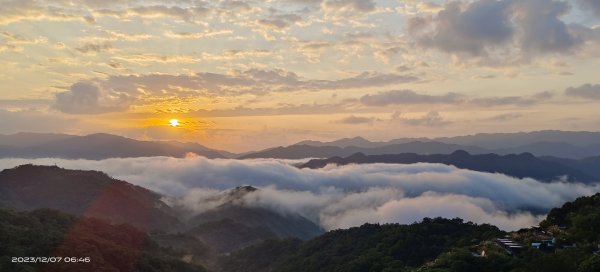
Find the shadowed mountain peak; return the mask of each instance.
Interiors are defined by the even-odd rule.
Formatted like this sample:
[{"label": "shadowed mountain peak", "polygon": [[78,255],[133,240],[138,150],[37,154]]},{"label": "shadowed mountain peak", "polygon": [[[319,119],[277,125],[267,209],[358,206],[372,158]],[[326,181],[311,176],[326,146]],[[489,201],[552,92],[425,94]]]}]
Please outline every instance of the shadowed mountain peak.
[{"label": "shadowed mountain peak", "polygon": [[173,210],[161,200],[161,195],[139,186],[111,178],[107,174],[96,171],[69,170],[53,166],[36,166],[30,164],[0,171],[0,206],[6,206],[19,209],[28,210],[47,208],[58,210],[75,215],[107,219],[115,223],[128,223],[143,229],[150,230],[154,229],[169,230],[180,228],[180,224]]},{"label": "shadowed mountain peak", "polygon": [[221,204],[214,208],[196,215],[187,222],[189,234],[215,247],[218,252],[225,253],[270,239],[294,237],[304,239],[308,239],[325,232],[322,228],[301,215],[297,213],[283,213],[267,208],[246,203],[243,199],[246,195],[258,192],[261,190],[251,186],[240,186],[225,192],[219,196]]}]

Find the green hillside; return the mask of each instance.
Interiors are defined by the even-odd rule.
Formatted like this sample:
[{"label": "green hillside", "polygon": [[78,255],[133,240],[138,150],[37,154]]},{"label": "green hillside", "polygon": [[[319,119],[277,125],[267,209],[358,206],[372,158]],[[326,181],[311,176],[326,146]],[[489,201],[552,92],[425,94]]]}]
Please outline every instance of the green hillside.
[{"label": "green hillside", "polygon": [[[147,234],[129,225],[112,225],[102,220],[91,218],[79,218],[52,210],[38,210],[27,212],[18,212],[0,208],[0,271],[149,271],[206,271],[203,267],[182,262],[175,253],[168,249],[159,247]],[[13,257],[63,257],[60,262],[52,263],[13,262]],[[75,257],[77,263],[65,261],[65,257]],[[89,257],[89,263],[85,258]]]},{"label": "green hillside", "polygon": [[[600,215],[600,194],[589,197],[582,197],[559,208],[554,208],[539,227],[505,233],[490,225],[478,225],[458,219],[425,219],[421,222],[409,225],[388,224],[384,225],[370,224],[344,230],[335,230],[305,242],[298,240],[269,241],[262,244],[244,249],[221,259],[222,271],[418,271],[439,272],[458,271],[462,272],[475,271],[600,271]],[[522,246],[520,250],[508,250],[495,240],[499,238],[506,238]],[[537,243],[541,243],[538,249],[532,246]]]}]

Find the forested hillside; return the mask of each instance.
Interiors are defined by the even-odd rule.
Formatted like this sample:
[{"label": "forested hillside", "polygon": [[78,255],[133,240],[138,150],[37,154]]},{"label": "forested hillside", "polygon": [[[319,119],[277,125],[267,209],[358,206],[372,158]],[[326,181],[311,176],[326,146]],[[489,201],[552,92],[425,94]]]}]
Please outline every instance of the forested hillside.
[{"label": "forested hillside", "polygon": [[[203,267],[183,262],[176,252],[159,246],[146,233],[128,225],[112,225],[103,220],[91,218],[79,218],[56,211],[50,210],[37,210],[29,212],[18,212],[0,208],[0,271],[110,271],[206,271]],[[60,261],[52,263],[13,261],[13,257],[63,257]]]},{"label": "forested hillside", "polygon": [[467,246],[503,235],[503,232],[490,225],[477,225],[464,222],[460,219],[437,219],[426,219],[419,223],[410,225],[388,224],[384,225],[372,224],[366,224],[360,227],[333,231],[306,242],[301,242],[297,240],[273,241],[257,246],[247,248],[223,259],[222,263],[224,271],[400,271],[407,268],[416,267],[436,258],[440,254],[453,248]]},{"label": "forested hillside", "polygon": [[[426,271],[430,272],[455,271],[577,271],[581,272],[600,271],[600,193],[590,197],[582,197],[559,208],[553,209],[545,220],[538,227],[505,233],[490,225],[478,225],[464,222],[460,219],[425,219],[421,222],[410,225],[386,224],[387,225],[366,224],[361,227],[332,231],[311,240],[303,242],[299,240],[269,241],[262,244],[244,249],[221,259],[222,271]],[[510,250],[498,243],[497,238],[506,238],[523,247],[518,250]]]}]

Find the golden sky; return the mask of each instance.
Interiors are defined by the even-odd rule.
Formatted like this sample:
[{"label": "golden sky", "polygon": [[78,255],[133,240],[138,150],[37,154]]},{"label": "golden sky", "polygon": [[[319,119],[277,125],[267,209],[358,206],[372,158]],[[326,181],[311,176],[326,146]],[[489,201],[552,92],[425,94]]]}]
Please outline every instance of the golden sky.
[{"label": "golden sky", "polygon": [[[360,136],[375,140],[421,136],[427,137],[461,135],[482,132],[509,132],[548,129],[600,131],[600,2],[593,0],[559,1],[547,0],[405,1],[395,0],[159,1],[90,0],[76,1],[0,0],[0,134],[6,134],[24,131],[81,134],[104,132],[140,139],[189,141],[232,151],[248,151],[310,139],[323,140]],[[171,126],[170,119],[179,119],[179,126]]]}]

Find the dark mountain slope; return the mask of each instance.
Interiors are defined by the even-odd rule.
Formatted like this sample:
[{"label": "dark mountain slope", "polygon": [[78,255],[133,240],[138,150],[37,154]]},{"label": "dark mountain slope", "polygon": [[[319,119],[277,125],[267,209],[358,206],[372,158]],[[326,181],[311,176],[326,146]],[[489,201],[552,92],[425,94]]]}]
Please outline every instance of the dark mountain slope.
[{"label": "dark mountain slope", "polygon": [[495,150],[494,153],[501,154],[509,154],[527,152],[534,154],[537,156],[551,156],[564,158],[579,159],[600,155],[600,144],[596,144],[585,146],[579,146],[567,143],[559,142],[538,142],[521,146]]},{"label": "dark mountain slope", "polygon": [[368,156],[360,153],[344,158],[338,157],[334,157],[327,159],[314,159],[300,166],[302,168],[321,168],[329,164],[345,165],[350,164],[381,163],[396,163],[401,164],[424,163],[438,163],[455,166],[459,168],[492,173],[500,173],[515,177],[522,178],[528,177],[544,181],[553,181],[565,176],[571,181],[588,182],[600,181],[600,177],[595,176],[574,168],[556,162],[540,159],[530,154],[526,153],[518,155],[505,155],[503,156],[494,154],[472,155],[464,151],[456,151],[448,155],[441,154],[429,155],[422,155],[411,153],[383,155],[372,155]]},{"label": "dark mountain slope", "polygon": [[177,229],[180,225],[171,208],[160,200],[161,196],[144,188],[111,178],[104,173],[93,171],[68,170],[53,166],[45,166],[24,165],[11,169],[7,169],[0,172],[0,205],[26,210],[45,208],[56,209],[70,214],[107,219],[115,223],[128,223],[143,229],[157,229],[168,230]]},{"label": "dark mountain slope", "polygon": [[323,229],[311,221],[298,214],[284,214],[265,208],[247,206],[243,204],[243,197],[260,189],[248,186],[242,186],[231,190],[222,196],[222,204],[214,209],[196,215],[187,222],[189,229],[188,233],[213,246],[221,253],[225,253],[269,239],[293,237],[303,239],[309,239],[323,233]]},{"label": "dark mountain slope", "polygon": [[[595,157],[590,157],[582,159],[571,159],[552,157],[540,157],[540,159],[547,161],[555,162],[561,164],[588,174],[596,177],[600,177],[600,155]],[[597,180],[600,181],[600,179]]]},{"label": "dark mountain slope", "polygon": [[186,234],[195,237],[204,243],[208,244],[219,254],[226,254],[245,247],[271,239],[276,239],[277,237],[270,229],[264,226],[250,226],[239,221],[235,221],[229,218],[219,220],[204,222],[186,232]]}]

